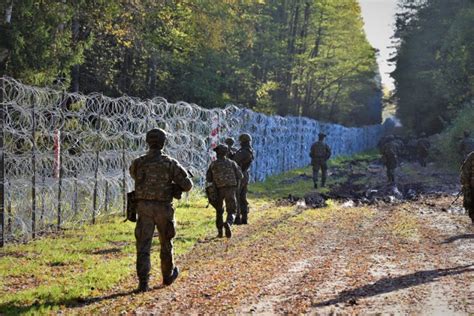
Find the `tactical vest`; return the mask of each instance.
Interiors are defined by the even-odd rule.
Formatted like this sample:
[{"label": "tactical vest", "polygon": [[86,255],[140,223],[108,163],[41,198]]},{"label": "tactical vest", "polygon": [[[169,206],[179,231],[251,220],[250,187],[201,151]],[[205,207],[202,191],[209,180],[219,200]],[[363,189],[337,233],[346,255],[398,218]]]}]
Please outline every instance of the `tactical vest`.
[{"label": "tactical vest", "polygon": [[153,200],[167,202],[171,202],[173,198],[172,175],[172,170],[173,160],[165,155],[148,155],[141,158],[138,163],[137,170],[137,177],[135,181],[135,189],[136,199],[147,200]]},{"label": "tactical vest", "polygon": [[312,155],[313,159],[327,159],[328,154],[326,144],[322,142],[318,141],[312,147]]},{"label": "tactical vest", "polygon": [[237,186],[237,181],[233,162],[227,159],[219,159],[211,163],[210,167],[212,174],[213,183],[219,188]]}]

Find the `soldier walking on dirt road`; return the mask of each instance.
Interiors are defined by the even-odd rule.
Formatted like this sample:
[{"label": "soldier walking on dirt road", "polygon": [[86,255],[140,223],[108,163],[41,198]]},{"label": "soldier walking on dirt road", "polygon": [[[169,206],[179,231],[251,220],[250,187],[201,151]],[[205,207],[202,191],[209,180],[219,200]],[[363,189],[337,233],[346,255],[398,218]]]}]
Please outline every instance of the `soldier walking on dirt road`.
[{"label": "soldier walking on dirt road", "polygon": [[321,182],[321,186],[324,187],[326,182],[327,176],[327,162],[331,155],[331,150],[329,146],[324,142],[324,139],[327,135],[323,133],[318,133],[318,141],[314,143],[311,147],[310,151],[311,163],[313,167],[313,178],[314,188],[318,187],[317,182],[318,184],[318,175],[320,168],[322,173]]},{"label": "soldier walking on dirt road", "polygon": [[173,197],[180,198],[182,192],[190,191],[193,185],[186,170],[174,159],[163,154],[162,150],[166,140],[166,133],[161,129],[152,129],[146,135],[146,141],[149,147],[147,154],[134,160],[130,167],[130,174],[135,181],[134,206],[138,215],[135,231],[137,255],[136,268],[139,281],[138,291],[143,292],[149,290],[148,282],[151,266],[150,253],[155,226],[158,230],[161,247],[160,255],[163,283],[170,286],[178,276],[179,272],[173,261],[173,245],[172,241],[175,236],[175,230],[174,209],[172,205]]},{"label": "soldier walking on dirt road", "polygon": [[[213,195],[208,193],[209,202],[216,210],[216,225],[218,232],[217,238],[223,237],[223,227],[225,230],[225,234],[228,239],[232,236],[231,227],[234,221],[237,208],[237,202],[236,197],[237,189],[243,177],[240,167],[233,161],[227,158],[228,148],[224,145],[217,145],[214,150],[217,156],[217,159],[211,163],[207,171],[206,177],[206,181],[214,186]],[[224,200],[227,214],[226,222],[223,221],[223,216],[224,210],[223,206]]]},{"label": "soldier walking on dirt road", "polygon": [[393,136],[387,138],[385,144],[381,147],[382,160],[387,170],[387,176],[389,184],[395,184],[395,170],[398,164],[398,157],[397,152],[398,150],[397,145],[394,140],[395,140]]},{"label": "soldier walking on dirt road", "polygon": [[426,167],[427,163],[427,159],[429,154],[429,149],[431,145],[429,141],[426,137],[426,133],[422,133],[420,138],[417,142],[417,155],[419,164],[423,167]]},{"label": "soldier walking on dirt road", "polygon": [[237,216],[236,214],[235,224],[248,224],[248,213],[249,211],[247,198],[247,194],[249,179],[249,170],[250,166],[254,159],[253,149],[251,145],[252,138],[248,133],[244,133],[239,136],[240,148],[234,155],[233,159],[238,165],[240,167],[243,174],[243,178],[238,190],[238,196],[237,194],[238,203]]},{"label": "soldier walking on dirt road", "polygon": [[463,205],[472,221],[474,225],[474,151],[472,151],[467,157],[462,166],[461,171],[461,181],[464,199],[463,200]]}]

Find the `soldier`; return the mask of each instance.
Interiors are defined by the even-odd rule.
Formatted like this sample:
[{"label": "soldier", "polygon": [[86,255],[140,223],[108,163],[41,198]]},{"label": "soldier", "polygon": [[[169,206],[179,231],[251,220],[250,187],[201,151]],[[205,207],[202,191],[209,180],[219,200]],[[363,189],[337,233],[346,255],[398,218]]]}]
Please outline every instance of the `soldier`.
[{"label": "soldier", "polygon": [[427,158],[429,154],[429,149],[431,145],[429,141],[426,137],[426,133],[422,133],[420,138],[417,142],[417,154],[418,160],[420,164],[422,167],[426,167],[427,163]]},{"label": "soldier", "polygon": [[322,174],[321,185],[323,187],[325,186],[327,175],[327,161],[331,156],[331,150],[329,146],[324,142],[324,139],[327,135],[323,133],[318,133],[318,141],[314,143],[311,147],[310,151],[311,163],[313,167],[313,178],[314,188],[317,188],[318,178],[319,169],[321,169]]},{"label": "soldier", "polygon": [[239,188],[237,197],[238,201],[238,207],[235,222],[235,224],[248,224],[248,211],[247,190],[249,179],[249,168],[251,164],[254,159],[253,150],[251,144],[252,139],[250,135],[246,133],[244,133],[239,136],[240,148],[234,155],[233,159],[238,165],[240,167],[243,174],[243,178]]},{"label": "soldier", "polygon": [[181,193],[191,190],[193,184],[186,170],[174,159],[163,154],[162,150],[166,140],[166,133],[161,129],[152,129],[146,135],[146,141],[149,147],[147,154],[134,160],[130,167],[130,173],[135,182],[135,191],[136,211],[138,215],[135,231],[137,255],[136,269],[139,281],[138,292],[149,291],[148,282],[151,265],[150,260],[150,253],[155,226],[158,230],[161,247],[160,255],[162,276],[164,285],[171,285],[178,276],[179,272],[178,267],[175,266],[173,258],[173,247],[172,240],[175,236],[174,209],[172,205],[173,197],[180,198]]},{"label": "soldier", "polygon": [[[231,227],[234,221],[237,208],[236,193],[243,176],[239,166],[233,161],[227,158],[228,148],[224,145],[219,145],[213,149],[217,154],[217,159],[211,163],[207,171],[206,180],[215,186],[217,195],[212,203],[211,203],[216,210],[216,225],[219,238],[223,237],[223,227],[225,230],[225,234],[228,239],[232,236]],[[223,204],[224,200],[227,213],[227,218],[225,224],[223,221],[223,215],[224,211]]]},{"label": "soldier", "polygon": [[461,140],[459,148],[460,150],[462,156],[464,160],[470,152],[474,151],[474,139],[470,137],[470,132],[466,130],[464,132],[464,138]]},{"label": "soldier", "polygon": [[394,141],[394,136],[388,137],[386,141],[381,150],[382,157],[382,161],[387,169],[387,177],[389,183],[394,184],[395,182],[395,170],[398,164],[397,145]]},{"label": "soldier", "polygon": [[462,166],[461,171],[461,181],[463,192],[464,199],[463,200],[463,207],[467,210],[473,224],[474,224],[474,151],[472,151],[467,157]]},{"label": "soldier", "polygon": [[224,141],[227,146],[228,151],[227,156],[229,159],[233,159],[234,156],[237,151],[237,148],[233,147],[234,143],[234,139],[229,137],[230,138],[226,138],[225,141]]}]

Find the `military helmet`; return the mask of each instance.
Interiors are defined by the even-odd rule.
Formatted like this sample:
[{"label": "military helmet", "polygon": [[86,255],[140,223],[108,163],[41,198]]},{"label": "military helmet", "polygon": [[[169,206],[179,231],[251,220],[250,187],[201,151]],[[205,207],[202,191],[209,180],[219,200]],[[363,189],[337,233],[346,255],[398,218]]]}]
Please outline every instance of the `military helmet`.
[{"label": "military helmet", "polygon": [[218,145],[213,149],[217,154],[221,154],[223,155],[227,154],[228,150],[227,146],[223,145],[224,144],[220,144]]},{"label": "military helmet", "polygon": [[231,146],[235,143],[234,139],[230,137],[226,138],[224,142],[228,145]]},{"label": "military helmet", "polygon": [[318,134],[319,139],[320,138],[325,138],[327,135],[325,133],[321,132]]},{"label": "military helmet", "polygon": [[166,139],[167,135],[165,131],[159,128],[155,129],[153,129],[147,132],[146,135],[146,142],[150,145],[156,145],[163,146]]},{"label": "military helmet", "polygon": [[252,137],[248,133],[244,133],[239,136],[239,141],[243,143],[247,143],[252,141]]}]

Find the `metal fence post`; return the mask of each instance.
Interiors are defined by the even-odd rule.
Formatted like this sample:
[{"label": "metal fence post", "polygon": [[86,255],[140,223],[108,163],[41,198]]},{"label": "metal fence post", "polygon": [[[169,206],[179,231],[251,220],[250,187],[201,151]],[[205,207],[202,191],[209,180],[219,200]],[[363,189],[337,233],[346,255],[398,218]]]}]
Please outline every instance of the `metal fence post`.
[{"label": "metal fence post", "polygon": [[36,238],[36,119],[35,108],[35,104],[33,101],[32,108],[32,154],[31,158],[33,175],[32,176],[32,188],[31,192],[32,196],[31,195],[32,203],[32,215],[31,219],[32,227],[32,238]]},{"label": "metal fence post", "polygon": [[5,243],[5,190],[5,178],[4,157],[5,159],[4,138],[5,109],[4,100],[4,82],[2,78],[0,78],[0,106],[1,104],[0,113],[0,126],[1,130],[0,133],[0,226],[1,230],[0,237],[0,247],[3,247]]},{"label": "metal fence post", "polygon": [[[93,204],[92,224],[95,224],[96,221],[97,207],[98,183],[98,176],[100,159],[100,141],[96,144],[99,146],[96,150],[96,161],[94,179],[94,183]],[[97,133],[98,138],[99,140],[100,128],[101,114],[99,109],[97,124],[96,123]]]}]

